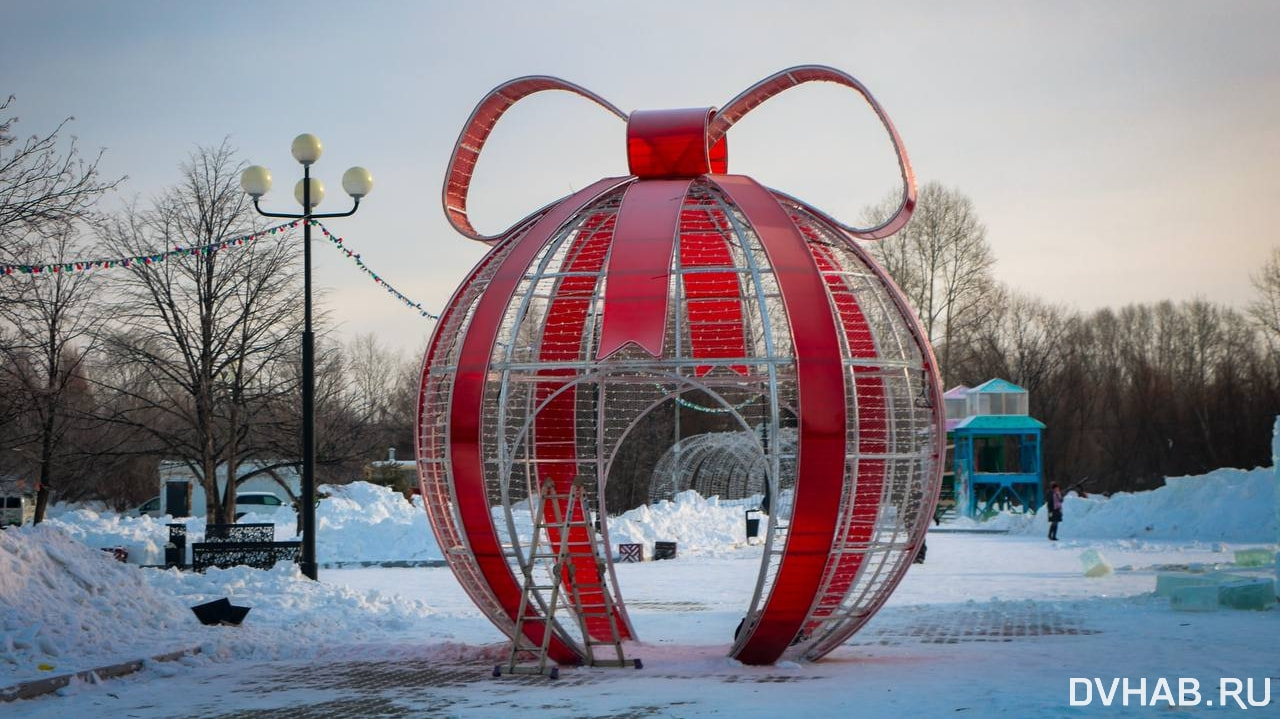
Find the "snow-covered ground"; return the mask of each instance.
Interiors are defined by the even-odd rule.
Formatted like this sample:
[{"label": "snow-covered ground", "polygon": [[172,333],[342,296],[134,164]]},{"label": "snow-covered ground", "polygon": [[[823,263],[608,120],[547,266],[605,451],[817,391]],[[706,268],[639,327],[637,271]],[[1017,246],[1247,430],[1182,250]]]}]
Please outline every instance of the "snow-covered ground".
[{"label": "snow-covered ground", "polygon": [[[274,711],[283,716],[666,716],[1079,716],[1146,716],[1157,709],[1138,705],[1137,693],[1103,708],[1100,693],[1113,678],[1146,679],[1146,701],[1160,680],[1197,679],[1204,701],[1219,703],[1219,679],[1254,679],[1252,698],[1260,702],[1267,678],[1271,705],[1253,711],[1280,716],[1280,611],[1179,612],[1153,593],[1157,573],[1171,568],[1222,568],[1269,577],[1275,570],[1233,568],[1234,550],[1274,545],[1277,535],[1275,475],[1271,468],[1179,479],[1152,493],[1068,500],[1059,543],[1044,540],[1044,517],[1005,516],[983,526],[1010,529],[1002,535],[956,533],[967,521],[936,528],[929,536],[928,562],[913,567],[881,613],[846,645],[819,664],[745,668],[724,656],[755,581],[762,549],[743,542],[743,503],[708,500],[689,494],[609,520],[613,542],[675,540],[681,548],[677,560],[616,566],[622,591],[641,641],[628,650],[645,661],[644,670],[568,669],[560,681],[488,678],[483,665],[501,661],[503,636],[477,611],[446,567],[358,568],[344,562],[439,559],[423,510],[386,489],[360,483],[332,489],[318,510],[321,582],[310,582],[289,564],[267,571],[239,568],[198,574],[136,566],[160,563],[166,521],[79,510],[62,512],[41,526],[0,531],[0,687],[198,646],[200,653],[175,662],[149,663],[137,674],[96,684],[77,682],[53,695],[0,705],[0,715],[20,717],[111,716],[243,716]],[[208,627],[198,624],[189,607],[223,596],[253,608],[241,627]],[[1116,570],[1098,578],[1085,578],[1081,554],[1099,551]],[[1070,706],[1072,678],[1100,679],[1087,706]],[[276,521],[278,539],[292,537],[295,517],[284,511],[244,521]],[[131,563],[117,563],[99,547],[126,546]],[[191,535],[203,533],[201,520],[189,521]]]}]

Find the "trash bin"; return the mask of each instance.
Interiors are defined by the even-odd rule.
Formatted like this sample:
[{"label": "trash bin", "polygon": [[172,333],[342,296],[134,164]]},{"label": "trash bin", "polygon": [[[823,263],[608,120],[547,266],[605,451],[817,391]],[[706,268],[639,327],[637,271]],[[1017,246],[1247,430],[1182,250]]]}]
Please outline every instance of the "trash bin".
[{"label": "trash bin", "polygon": [[186,541],[186,525],[182,523],[172,523],[167,525],[169,534],[168,542],[165,546],[165,567],[183,567],[185,563]]},{"label": "trash bin", "polygon": [[748,541],[757,538],[759,535],[761,509],[749,509],[745,511],[745,534]]}]

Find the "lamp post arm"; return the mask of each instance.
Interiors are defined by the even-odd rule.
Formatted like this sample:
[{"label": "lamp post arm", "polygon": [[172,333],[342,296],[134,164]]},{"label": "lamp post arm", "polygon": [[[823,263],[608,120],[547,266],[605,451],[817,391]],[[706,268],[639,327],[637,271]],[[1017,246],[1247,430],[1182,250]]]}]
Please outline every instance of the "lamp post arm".
[{"label": "lamp post arm", "polygon": [[256,211],[261,215],[268,217],[290,219],[307,219],[338,218],[352,216],[358,210],[360,202],[358,198],[354,199],[353,207],[349,211],[338,213],[310,213],[296,214],[269,212],[265,211],[260,207],[259,200],[255,198],[253,204]]},{"label": "lamp post arm", "polygon": [[347,217],[353,215],[358,209],[360,202],[360,198],[353,198],[354,201],[353,206],[349,211],[340,213],[326,213],[320,214],[314,213],[310,214],[310,218],[315,219]]},{"label": "lamp post arm", "polygon": [[264,211],[260,206],[258,198],[253,198],[253,205],[256,211],[261,215],[268,217],[290,219],[303,219],[308,216],[305,214],[299,214],[277,213]]}]

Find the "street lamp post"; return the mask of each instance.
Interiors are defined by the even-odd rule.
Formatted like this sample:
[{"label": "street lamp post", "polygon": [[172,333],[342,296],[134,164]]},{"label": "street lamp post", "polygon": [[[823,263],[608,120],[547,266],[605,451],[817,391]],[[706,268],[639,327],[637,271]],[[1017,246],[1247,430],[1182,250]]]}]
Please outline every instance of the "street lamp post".
[{"label": "street lamp post", "polygon": [[311,225],[313,219],[351,216],[356,212],[362,198],[371,191],[373,181],[369,172],[362,167],[352,167],[345,172],[342,179],[343,188],[353,199],[353,207],[347,212],[320,214],[312,212],[324,197],[323,184],[310,176],[310,166],[319,159],[323,149],[320,140],[313,135],[304,133],[294,138],[291,149],[293,156],[304,167],[304,176],[295,187],[294,196],[304,209],[301,214],[265,212],[259,205],[260,198],[270,190],[272,179],[269,169],[257,165],[246,168],[241,175],[241,185],[245,192],[252,197],[255,210],[264,217],[302,219],[304,239],[304,327],[302,339],[302,389],[303,453],[300,508],[303,534],[301,568],[303,574],[313,580],[317,579],[318,571],[315,550],[315,486],[314,471],[315,461],[314,412],[314,340],[312,328],[311,257]]}]

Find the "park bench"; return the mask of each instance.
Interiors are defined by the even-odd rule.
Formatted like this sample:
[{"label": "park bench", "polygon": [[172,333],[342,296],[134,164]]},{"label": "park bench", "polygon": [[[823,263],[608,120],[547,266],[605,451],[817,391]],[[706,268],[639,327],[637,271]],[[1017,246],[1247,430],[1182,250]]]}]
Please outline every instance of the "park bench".
[{"label": "park bench", "polygon": [[297,561],[300,553],[301,543],[296,541],[286,542],[273,542],[275,525],[269,524],[211,524],[206,527],[205,541],[192,544],[192,566],[195,571],[201,572],[210,567],[226,568],[243,565],[263,569],[270,569],[279,561]]}]

